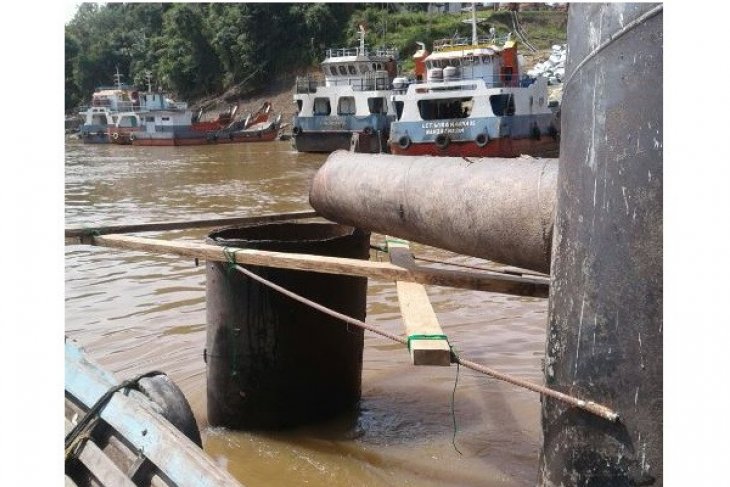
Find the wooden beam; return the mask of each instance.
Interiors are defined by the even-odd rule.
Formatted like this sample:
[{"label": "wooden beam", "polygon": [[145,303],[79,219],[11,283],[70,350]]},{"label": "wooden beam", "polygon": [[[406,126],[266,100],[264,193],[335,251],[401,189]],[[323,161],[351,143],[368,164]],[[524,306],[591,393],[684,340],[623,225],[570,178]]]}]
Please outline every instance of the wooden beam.
[{"label": "wooden beam", "polygon": [[[451,362],[451,350],[447,339],[434,339],[425,337],[432,337],[445,336],[434,311],[425,288],[422,284],[412,282],[396,281],[396,287],[401,313],[407,337],[415,337],[409,339],[410,354],[413,365],[426,365],[449,366]],[[387,249],[392,263],[397,263],[408,268],[413,268],[416,264],[410,251],[408,242],[386,236]]]},{"label": "wooden beam", "polygon": [[78,238],[82,239],[94,235],[99,235],[142,232],[175,230],[244,224],[272,222],[276,221],[312,218],[319,216],[314,210],[243,217],[237,217],[193,220],[136,224],[115,225],[94,227],[73,226],[65,228],[65,238]]},{"label": "wooden beam", "polygon": [[129,250],[171,254],[190,258],[226,262],[232,257],[238,264],[251,265],[366,277],[391,281],[415,282],[426,285],[435,285],[501,293],[522,296],[548,297],[549,280],[541,277],[527,276],[517,276],[492,272],[464,272],[418,267],[414,269],[408,269],[391,263],[302,254],[275,252],[250,249],[226,248],[220,246],[188,241],[172,241],[123,235],[103,235],[88,237],[93,245]]}]

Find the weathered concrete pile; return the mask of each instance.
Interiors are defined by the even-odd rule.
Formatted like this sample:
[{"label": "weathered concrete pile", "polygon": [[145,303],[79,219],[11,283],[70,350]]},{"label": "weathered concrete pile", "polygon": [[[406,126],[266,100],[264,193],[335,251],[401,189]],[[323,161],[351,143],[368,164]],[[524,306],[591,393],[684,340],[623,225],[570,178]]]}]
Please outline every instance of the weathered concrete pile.
[{"label": "weathered concrete pile", "polygon": [[541,76],[548,78],[548,84],[553,85],[561,83],[565,73],[565,63],[567,55],[567,45],[553,45],[551,54],[546,61],[539,62],[530,70],[526,73],[532,78],[537,78]]}]

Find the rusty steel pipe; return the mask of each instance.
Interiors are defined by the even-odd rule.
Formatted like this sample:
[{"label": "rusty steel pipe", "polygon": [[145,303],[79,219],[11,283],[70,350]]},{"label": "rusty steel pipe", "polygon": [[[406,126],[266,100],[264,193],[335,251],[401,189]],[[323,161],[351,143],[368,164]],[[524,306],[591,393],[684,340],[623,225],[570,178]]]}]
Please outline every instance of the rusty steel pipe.
[{"label": "rusty steel pipe", "polygon": [[472,256],[546,273],[550,270],[551,247],[556,204],[557,159],[537,159],[529,157],[514,159],[489,158],[471,159],[449,157],[372,155],[336,151],[330,156],[314,177],[310,192],[310,204],[321,216],[336,222]]}]

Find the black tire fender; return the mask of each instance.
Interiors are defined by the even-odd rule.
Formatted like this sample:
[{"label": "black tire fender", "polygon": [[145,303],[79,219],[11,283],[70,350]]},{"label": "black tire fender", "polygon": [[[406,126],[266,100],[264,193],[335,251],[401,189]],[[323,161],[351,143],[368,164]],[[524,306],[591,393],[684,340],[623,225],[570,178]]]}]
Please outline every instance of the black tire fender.
[{"label": "black tire fender", "polygon": [[436,137],[435,142],[436,146],[440,149],[446,149],[449,145],[451,141],[449,136],[445,134],[438,134]]},{"label": "black tire fender", "polygon": [[202,448],[202,441],[196,420],[187,399],[177,385],[167,375],[158,375],[145,378],[139,380],[139,389],[153,404],[160,414],[195,444]]},{"label": "black tire fender", "polygon": [[411,140],[409,136],[405,135],[402,135],[398,140],[398,144],[401,149],[407,149],[411,144]]},{"label": "black tire fender", "polygon": [[487,133],[480,133],[476,136],[475,141],[476,145],[480,147],[485,147],[489,141],[489,137],[488,137]]}]

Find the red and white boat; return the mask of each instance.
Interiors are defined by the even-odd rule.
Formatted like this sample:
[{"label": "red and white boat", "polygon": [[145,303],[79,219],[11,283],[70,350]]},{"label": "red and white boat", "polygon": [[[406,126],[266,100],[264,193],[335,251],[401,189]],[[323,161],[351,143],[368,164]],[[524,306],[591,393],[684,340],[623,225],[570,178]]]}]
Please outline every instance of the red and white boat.
[{"label": "red and white boat", "polygon": [[279,132],[281,117],[273,115],[270,102],[265,102],[261,109],[244,120],[235,120],[236,109],[221,113],[214,121],[194,122],[193,112],[184,107],[162,103],[162,107],[144,112],[129,112],[120,114],[114,126],[109,129],[110,140],[115,143],[139,146],[179,146],[270,141],[275,139]]},{"label": "red and white boat", "polygon": [[389,145],[391,152],[396,154],[474,157],[516,157],[522,154],[554,158],[558,154],[560,125],[558,108],[548,103],[547,79],[543,77],[533,79],[522,75],[515,41],[509,35],[502,39],[497,39],[493,32],[488,38],[477,37],[475,14],[472,19],[472,39],[454,38],[434,42],[434,53],[428,53],[423,45],[421,51],[416,53],[416,81],[410,81],[405,78],[394,79],[392,100],[396,109],[397,119],[391,123]]}]

